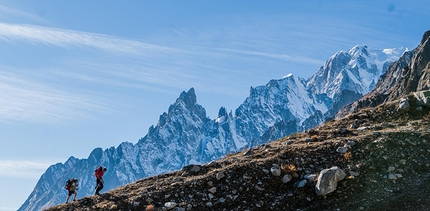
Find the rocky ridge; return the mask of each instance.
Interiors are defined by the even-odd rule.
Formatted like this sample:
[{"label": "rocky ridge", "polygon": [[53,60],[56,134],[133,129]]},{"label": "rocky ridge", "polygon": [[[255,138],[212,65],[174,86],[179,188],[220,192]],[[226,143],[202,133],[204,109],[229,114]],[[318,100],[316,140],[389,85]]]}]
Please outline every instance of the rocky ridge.
[{"label": "rocky ridge", "polygon": [[[204,165],[191,165],[170,173],[149,177],[96,196],[85,197],[75,202],[50,208],[46,211],[73,210],[174,210],[178,211],[193,210],[430,210],[430,117],[429,90],[408,95],[404,99],[388,102],[373,108],[367,108],[343,118],[327,122],[313,129],[291,135],[276,141],[250,148]],[[324,182],[321,177],[329,168],[338,173],[331,175],[332,180]]]}]

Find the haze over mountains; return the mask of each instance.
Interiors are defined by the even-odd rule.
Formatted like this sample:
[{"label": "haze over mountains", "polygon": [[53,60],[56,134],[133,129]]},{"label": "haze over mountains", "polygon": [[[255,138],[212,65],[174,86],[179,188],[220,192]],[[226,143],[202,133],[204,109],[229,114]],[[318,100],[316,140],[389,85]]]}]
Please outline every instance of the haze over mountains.
[{"label": "haze over mountains", "polygon": [[161,115],[157,125],[150,127],[147,134],[135,144],[126,142],[114,147],[105,150],[98,148],[93,150],[87,159],[78,159],[72,156],[64,164],[60,163],[51,166],[41,177],[33,191],[19,210],[38,210],[54,205],[63,203],[67,195],[63,185],[67,179],[72,177],[79,178],[80,183],[79,198],[88,195],[92,195],[95,184],[93,176],[94,169],[101,164],[109,169],[105,175],[106,185],[104,191],[133,182],[139,179],[180,169],[186,165],[207,163],[231,153],[281,138],[285,136],[317,126],[333,116],[341,107],[358,99],[373,89],[381,76],[385,73],[392,62],[401,68],[408,64],[418,50],[408,51],[403,48],[376,50],[360,44],[345,52],[340,51],[327,60],[325,64],[309,79],[297,78],[291,74],[279,79],[274,79],[262,86],[251,87],[249,97],[233,112],[221,107],[217,116],[214,120],[207,117],[205,109],[197,103],[197,98],[194,89],[182,92],[174,104],[170,105],[167,112]]}]

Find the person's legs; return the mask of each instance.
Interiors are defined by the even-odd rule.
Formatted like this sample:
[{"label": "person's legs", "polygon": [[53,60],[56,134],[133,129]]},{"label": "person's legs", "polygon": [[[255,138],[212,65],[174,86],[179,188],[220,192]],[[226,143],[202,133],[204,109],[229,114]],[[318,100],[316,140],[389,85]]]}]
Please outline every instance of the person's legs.
[{"label": "person's legs", "polygon": [[96,191],[97,194],[99,194],[100,190],[102,190],[104,185],[102,184],[104,183],[100,182]]},{"label": "person's legs", "polygon": [[74,194],[74,198],[73,201],[77,200],[76,199],[77,194],[75,190]]},{"label": "person's legs", "polygon": [[68,203],[68,201],[71,195],[71,193],[72,192],[68,191],[68,197],[66,199],[66,203]]},{"label": "person's legs", "polygon": [[103,184],[100,179],[97,178],[97,184],[95,194],[98,195],[99,195],[99,191],[103,189]]}]

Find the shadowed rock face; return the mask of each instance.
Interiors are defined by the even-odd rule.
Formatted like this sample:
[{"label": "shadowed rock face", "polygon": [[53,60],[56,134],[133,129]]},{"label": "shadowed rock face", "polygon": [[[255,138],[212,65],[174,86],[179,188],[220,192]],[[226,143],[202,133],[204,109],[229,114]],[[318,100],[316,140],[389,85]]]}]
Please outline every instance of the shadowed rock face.
[{"label": "shadowed rock face", "polygon": [[400,99],[402,97],[412,92],[427,90],[430,88],[430,31],[424,32],[424,34],[420,44],[417,48],[410,52],[406,52],[398,61],[393,63],[387,71],[378,82],[373,90],[362,98],[355,102],[344,107],[336,114],[335,118],[340,118],[352,112],[355,112],[362,108],[370,107],[374,107],[384,102]]}]

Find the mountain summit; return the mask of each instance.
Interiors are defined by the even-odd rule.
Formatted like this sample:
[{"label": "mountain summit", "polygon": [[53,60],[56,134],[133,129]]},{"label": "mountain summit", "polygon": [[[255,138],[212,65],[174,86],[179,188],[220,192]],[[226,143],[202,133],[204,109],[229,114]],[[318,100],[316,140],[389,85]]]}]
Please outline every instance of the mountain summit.
[{"label": "mountain summit", "polygon": [[364,46],[356,46],[346,52],[338,52],[333,56],[318,70],[317,74],[308,80],[297,78],[290,74],[280,79],[273,79],[265,85],[250,88],[250,94],[240,106],[234,112],[229,112],[224,108],[220,108],[218,116],[214,119],[207,118],[205,109],[197,103],[196,91],[192,88],[186,92],[182,92],[174,104],[170,105],[167,112],[160,115],[157,125],[150,127],[147,134],[135,144],[125,142],[116,147],[103,150],[99,148],[93,150],[87,159],[79,159],[72,157],[63,164],[59,163],[52,166],[42,175],[34,190],[18,211],[24,211],[37,210],[62,203],[67,196],[62,184],[69,178],[80,178],[80,188],[79,195],[91,195],[94,187],[93,171],[98,165],[102,165],[108,169],[105,176],[106,185],[104,191],[130,183],[142,178],[174,171],[191,164],[203,164],[221,158],[228,154],[269,142],[300,131],[315,127],[334,115],[338,108],[362,96],[366,91],[371,89],[378,77],[386,71],[388,64],[396,60],[396,55],[401,55],[404,49],[374,50]]}]

